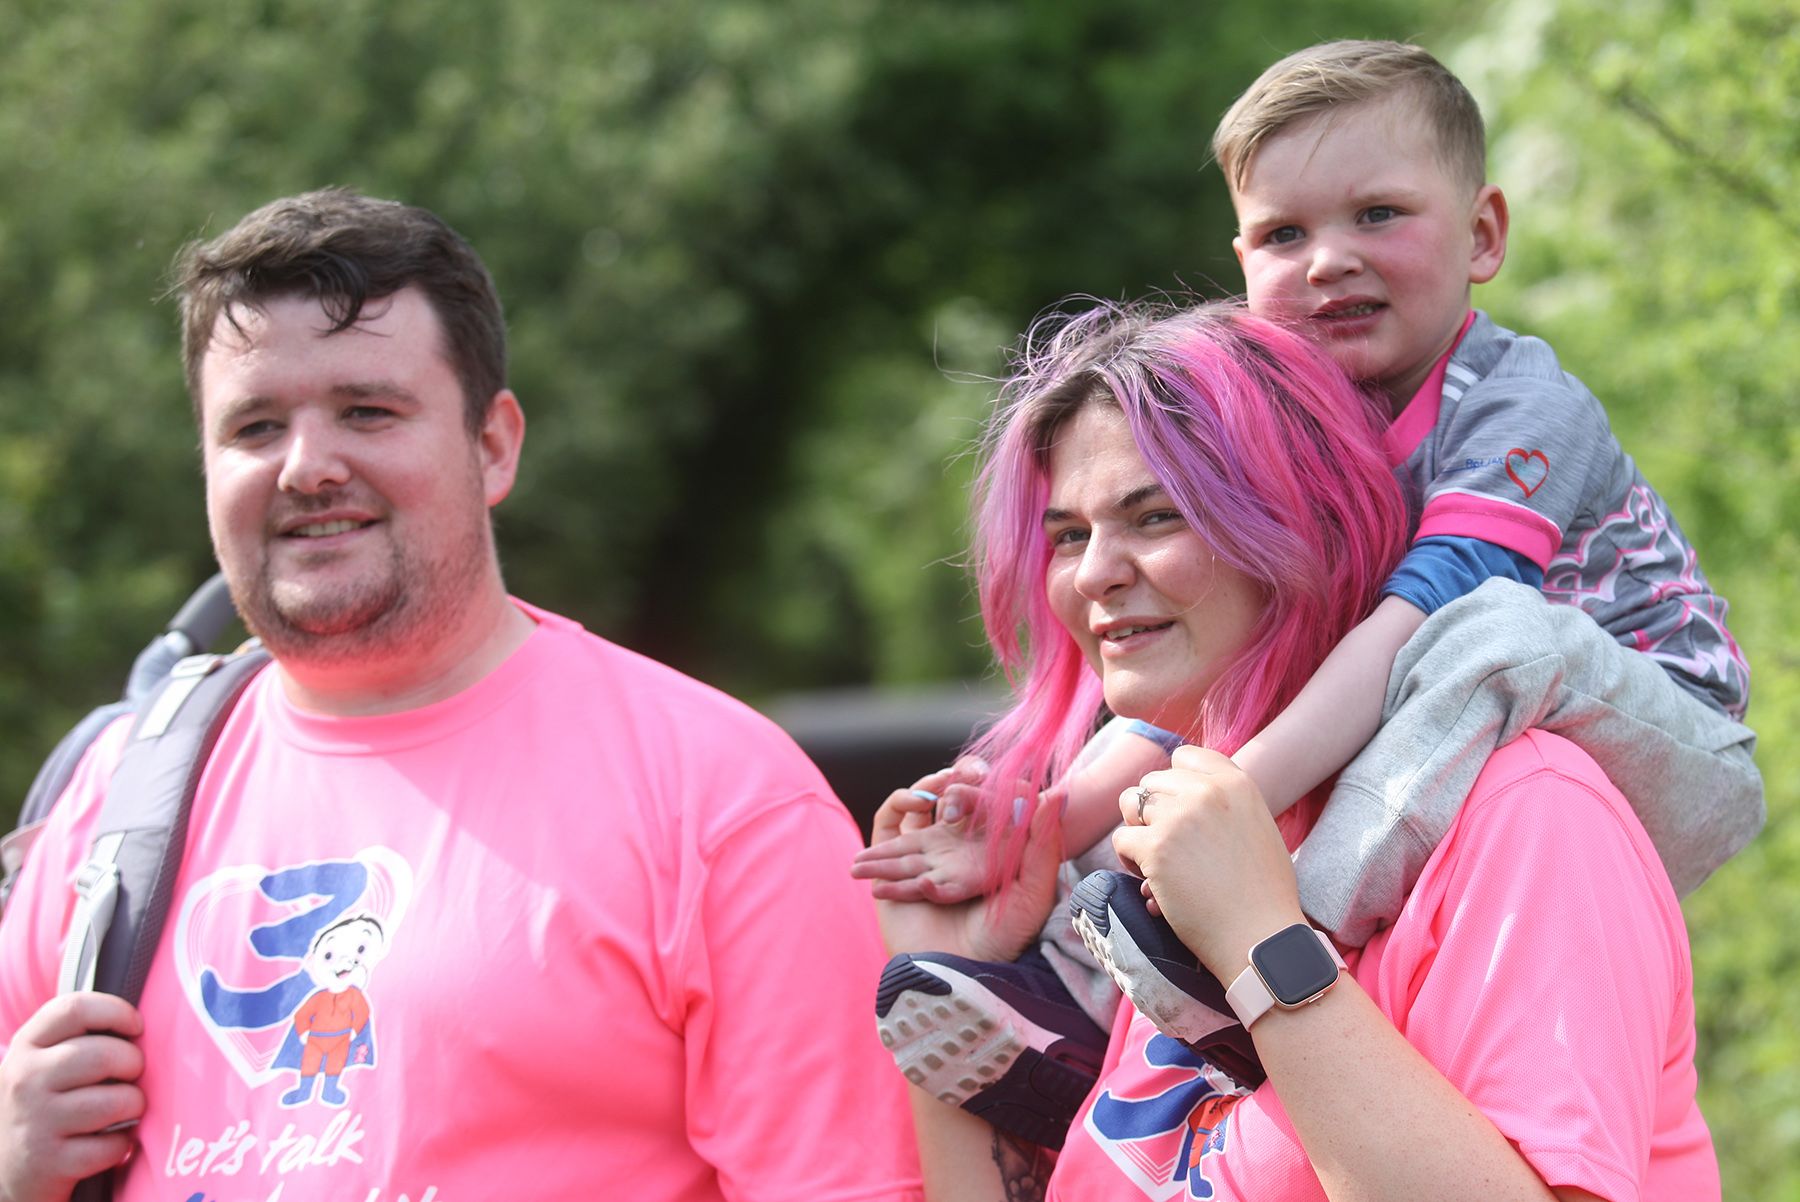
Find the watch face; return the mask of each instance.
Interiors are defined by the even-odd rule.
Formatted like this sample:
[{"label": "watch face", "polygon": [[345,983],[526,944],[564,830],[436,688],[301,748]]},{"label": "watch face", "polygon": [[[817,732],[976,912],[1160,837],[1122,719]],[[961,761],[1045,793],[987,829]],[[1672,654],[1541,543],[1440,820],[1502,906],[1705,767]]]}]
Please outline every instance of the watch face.
[{"label": "watch face", "polygon": [[1312,928],[1304,924],[1295,924],[1262,941],[1251,950],[1252,963],[1279,1005],[1290,1007],[1298,1006],[1318,996],[1337,979],[1339,969]]}]

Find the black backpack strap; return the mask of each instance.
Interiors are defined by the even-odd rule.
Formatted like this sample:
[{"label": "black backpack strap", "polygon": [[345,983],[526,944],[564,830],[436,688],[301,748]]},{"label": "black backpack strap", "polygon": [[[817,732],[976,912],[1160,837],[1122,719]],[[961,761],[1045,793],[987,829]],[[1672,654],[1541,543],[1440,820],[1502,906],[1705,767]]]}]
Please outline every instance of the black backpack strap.
[{"label": "black backpack strap", "polygon": [[188,817],[200,777],[229,713],[253,676],[268,662],[268,654],[255,646],[228,657],[204,655],[185,658],[170,672],[168,681],[147,701],[112,777],[96,825],[89,859],[77,873],[77,900],[59,975],[60,992],[97,988],[137,1004],[167,913],[184,849]]}]

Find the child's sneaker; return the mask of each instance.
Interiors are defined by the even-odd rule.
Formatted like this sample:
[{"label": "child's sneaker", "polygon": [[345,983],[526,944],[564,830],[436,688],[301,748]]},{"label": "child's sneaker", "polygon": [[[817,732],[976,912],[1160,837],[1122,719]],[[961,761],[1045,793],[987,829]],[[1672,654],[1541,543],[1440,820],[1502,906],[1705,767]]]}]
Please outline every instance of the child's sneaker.
[{"label": "child's sneaker", "polygon": [[1129,1000],[1165,1034],[1185,1044],[1252,1089],[1266,1078],[1250,1036],[1226,1001],[1225,989],[1182,943],[1165,919],[1149,912],[1139,878],[1115,871],[1095,871],[1078,884],[1069,902],[1074,925],[1090,952],[1105,967]]},{"label": "child's sneaker", "polygon": [[1108,1037],[1077,1004],[1036,949],[1012,964],[979,962],[941,953],[902,954],[889,961],[881,976],[876,1003],[879,1034],[907,1079],[936,1097],[974,1113],[997,1128],[1048,1148],[1061,1148],[1073,1118],[1098,1077]]}]

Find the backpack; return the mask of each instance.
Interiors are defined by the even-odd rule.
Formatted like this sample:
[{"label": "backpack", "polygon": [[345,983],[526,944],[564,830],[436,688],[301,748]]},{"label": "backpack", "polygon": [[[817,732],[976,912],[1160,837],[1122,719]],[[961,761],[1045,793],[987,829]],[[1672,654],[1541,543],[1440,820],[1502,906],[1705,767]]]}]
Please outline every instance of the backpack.
[{"label": "backpack", "polygon": [[77,902],[59,973],[59,991],[95,989],[116,994],[136,1005],[168,910],[174,878],[184,849],[187,818],[200,776],[227,716],[252,677],[270,658],[254,640],[229,656],[200,654],[223,630],[234,612],[222,577],[215,574],[192,595],[166,627],[137,657],[121,699],[95,709],[64,736],[38,773],[23,805],[18,828],[0,842],[5,881],[0,882],[0,907],[4,906],[23,861],[86,751],[102,731],[124,715],[138,715],[100,811],[89,855],[76,880]]},{"label": "backpack", "polygon": [[[134,713],[137,717],[101,808],[88,858],[76,879],[77,900],[59,971],[58,992],[94,989],[119,995],[136,1006],[165,920],[185,843],[187,819],[202,772],[226,720],[245,687],[270,658],[254,639],[227,657],[202,653],[234,615],[223,577],[215,574],[190,597],[167,626],[136,658],[121,699],[94,709],[61,739],[35,778],[21,811],[19,826],[0,841],[0,914],[26,856],[92,742],[116,720]],[[70,1202],[108,1202],[112,1195],[112,1173],[78,1182]]]}]

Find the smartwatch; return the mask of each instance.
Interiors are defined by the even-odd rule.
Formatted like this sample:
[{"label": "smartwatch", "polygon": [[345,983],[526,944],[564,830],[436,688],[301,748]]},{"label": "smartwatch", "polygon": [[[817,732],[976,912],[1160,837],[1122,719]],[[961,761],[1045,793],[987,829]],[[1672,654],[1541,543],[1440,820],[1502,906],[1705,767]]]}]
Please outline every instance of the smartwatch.
[{"label": "smartwatch", "polygon": [[1292,1010],[1320,999],[1336,982],[1345,965],[1327,935],[1304,923],[1296,923],[1262,940],[1249,951],[1250,964],[1227,989],[1226,1000],[1246,1030],[1273,1006]]}]

